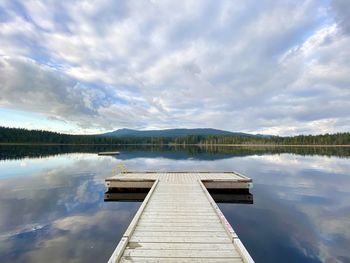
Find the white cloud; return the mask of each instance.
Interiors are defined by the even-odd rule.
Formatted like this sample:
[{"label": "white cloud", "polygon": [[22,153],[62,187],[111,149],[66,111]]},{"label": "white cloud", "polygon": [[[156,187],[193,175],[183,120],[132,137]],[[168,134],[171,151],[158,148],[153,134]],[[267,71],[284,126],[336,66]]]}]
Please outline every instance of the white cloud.
[{"label": "white cloud", "polygon": [[[52,104],[46,103],[39,106],[22,100],[20,105],[14,98],[16,91],[23,91],[25,82],[39,83],[38,79],[22,73],[23,67],[14,65],[19,81],[9,80],[7,75],[2,79],[12,83],[10,88],[3,87],[2,106],[31,111],[58,117],[88,130],[94,126],[109,129],[127,126],[131,128],[198,127],[211,127],[241,131],[285,134],[348,131],[350,127],[346,123],[349,117],[349,50],[350,38],[347,34],[344,1],[334,1],[330,5],[317,1],[276,2],[268,1],[258,5],[253,1],[235,3],[230,1],[188,1],[180,4],[174,1],[117,1],[101,0],[93,4],[87,1],[51,2],[44,5],[42,1],[25,1],[22,10],[5,0],[1,5],[8,17],[0,24],[1,41],[7,45],[0,47],[0,55],[9,56],[11,61],[18,61],[24,56],[33,61],[33,67],[41,68],[42,79],[48,82],[40,88],[26,87],[27,94],[44,97],[46,101],[53,100]],[[55,104],[56,98],[68,98]],[[52,88],[48,81],[54,81]],[[56,70],[47,70],[48,66]]]}]

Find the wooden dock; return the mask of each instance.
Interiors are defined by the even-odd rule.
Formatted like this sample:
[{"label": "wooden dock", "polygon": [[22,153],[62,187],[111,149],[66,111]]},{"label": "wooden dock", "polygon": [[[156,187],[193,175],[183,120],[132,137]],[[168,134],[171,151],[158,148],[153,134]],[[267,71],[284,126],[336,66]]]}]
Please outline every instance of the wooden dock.
[{"label": "wooden dock", "polygon": [[251,179],[237,173],[209,173],[205,172],[191,173],[149,173],[126,173],[106,179],[106,186],[110,189],[141,189],[150,188],[147,195],[109,260],[108,263],[123,262],[247,262],[254,262],[242,243],[206,189],[249,189],[252,183]]},{"label": "wooden dock", "polygon": [[117,151],[112,151],[114,152],[98,152],[98,155],[101,156],[113,156],[118,155],[121,153]]}]

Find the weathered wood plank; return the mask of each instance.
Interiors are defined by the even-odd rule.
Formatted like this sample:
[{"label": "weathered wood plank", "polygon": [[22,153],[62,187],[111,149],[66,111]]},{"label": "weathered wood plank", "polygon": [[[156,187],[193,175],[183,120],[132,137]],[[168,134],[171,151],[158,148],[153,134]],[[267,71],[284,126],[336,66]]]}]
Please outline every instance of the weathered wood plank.
[{"label": "weathered wood plank", "polygon": [[[159,226],[171,228],[174,227],[201,227],[204,229],[207,227],[212,226],[216,226],[220,225],[220,223],[209,225],[205,222],[183,222],[175,223],[163,222],[165,223],[159,222],[151,222],[147,223],[140,223],[136,225],[139,227],[144,227]],[[219,228],[222,229],[222,228],[223,227]]]},{"label": "weathered wood plank", "polygon": [[175,258],[208,258],[206,257],[213,258],[240,258],[240,255],[233,248],[226,250],[218,250],[220,251],[205,249],[194,249],[190,250],[186,249],[187,250],[177,249],[178,250],[170,249],[164,249],[160,250],[152,249],[125,249],[123,256],[125,257],[129,256],[130,257],[152,257]]},{"label": "weathered wood plank", "polygon": [[[151,216],[152,215],[169,215],[167,216],[176,215],[181,215],[185,216],[189,214],[190,213],[185,212],[173,211],[169,212],[165,211],[156,211],[158,212],[152,211],[148,211],[143,213]],[[207,216],[212,215],[212,213],[208,212],[196,212],[196,215]]]},{"label": "weathered wood plank", "polygon": [[138,243],[129,242],[127,248],[134,249],[159,249],[157,250],[164,249],[190,249],[188,250],[194,249],[199,250],[197,249],[226,250],[232,249],[232,244],[231,242],[223,243],[158,243],[160,242],[154,243],[142,243],[138,242]]},{"label": "weathered wood plank", "polygon": [[154,258],[156,257],[151,258],[141,257],[131,257],[127,256],[129,257],[122,257],[120,262],[123,263],[153,263],[157,262],[172,263],[243,263],[242,259],[238,258],[166,258],[162,257]]},{"label": "weathered wood plank", "polygon": [[175,236],[169,237],[161,237],[163,238],[158,237],[154,237],[144,236],[136,237],[132,236],[130,240],[130,242],[153,242],[180,243],[219,243],[230,242],[231,240],[230,238],[226,236],[214,237],[192,237],[194,236],[182,237]]},{"label": "weathered wood plank", "polygon": [[143,218],[162,218],[166,219],[175,218],[187,218],[191,219],[191,218],[200,220],[207,219],[217,219],[217,216],[210,213],[210,214],[203,215],[201,214],[183,214],[185,215],[174,214],[168,215],[170,214],[157,214],[147,213],[143,213],[142,219]]},{"label": "weathered wood plank", "polygon": [[180,218],[179,217],[177,218],[143,218],[139,221],[139,225],[140,224],[146,223],[144,224],[151,223],[196,223],[200,220],[202,221],[200,222],[207,223],[208,225],[213,224],[220,223],[219,219],[215,218],[217,219],[204,218],[202,219],[196,218],[188,218],[184,217]]},{"label": "weathered wood plank", "polygon": [[[186,231],[190,234],[189,232],[199,232],[203,231],[203,226],[172,226],[171,229],[171,231],[176,232]],[[146,231],[164,231],[169,230],[169,227],[162,225],[158,225],[160,226],[137,226],[135,230]],[[222,231],[222,227],[220,226],[208,226],[204,229],[208,232],[215,231],[215,232],[220,231]]]},{"label": "weathered wood plank", "polygon": [[[155,232],[149,231],[135,230],[132,236],[136,238],[141,237],[187,237],[189,236],[189,232],[185,231],[179,231],[175,232],[171,231],[153,231]],[[224,235],[225,231],[223,230],[221,231],[214,231],[216,232],[211,231],[191,232],[191,237],[204,237],[210,239],[208,238],[215,237],[220,237]]]}]

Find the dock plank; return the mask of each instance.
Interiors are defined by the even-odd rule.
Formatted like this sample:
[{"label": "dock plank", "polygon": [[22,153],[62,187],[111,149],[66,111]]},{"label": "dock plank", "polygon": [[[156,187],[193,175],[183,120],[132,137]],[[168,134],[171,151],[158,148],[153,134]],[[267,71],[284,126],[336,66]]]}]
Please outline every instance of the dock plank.
[{"label": "dock plank", "polygon": [[172,263],[241,263],[243,262],[241,258],[168,258],[160,257],[156,258],[136,257],[122,257],[120,261],[122,263],[153,263],[157,262]]},{"label": "dock plank", "polygon": [[[174,232],[180,232],[184,231],[191,232],[199,232],[203,231],[203,226],[172,226],[171,229]],[[148,231],[156,231],[160,232],[165,231],[169,229],[169,227],[162,225],[159,225],[155,226],[137,226],[135,230]],[[221,227],[215,226],[207,226],[205,229],[207,232],[216,231],[216,232],[221,230]]]},{"label": "dock plank", "polygon": [[169,237],[161,237],[163,238],[152,236],[143,236],[137,237],[131,236],[130,241],[131,242],[156,242],[163,243],[161,242],[172,243],[209,243],[207,242],[214,243],[221,243],[230,242],[231,240],[230,238],[226,236],[214,237],[196,237],[192,236],[182,237],[177,236]]},{"label": "dock plank", "polygon": [[127,248],[134,249],[175,249],[173,250],[182,249],[182,250],[187,249],[191,250],[193,249],[197,250],[199,249],[226,250],[232,249],[232,245],[231,242],[223,243],[169,243],[163,242],[165,243],[158,243],[160,242],[154,243],[150,242],[146,243],[139,242],[133,243],[135,242],[129,242],[127,246]]},{"label": "dock plank", "polygon": [[[157,237],[161,238],[166,237],[187,237],[189,236],[189,232],[185,231],[175,231],[177,232],[171,231],[153,231],[155,232],[149,231],[135,230],[133,237],[137,238],[138,237]],[[225,233],[224,231],[214,231],[216,232],[210,231],[204,231],[198,232],[198,231],[190,234],[192,238],[193,237],[203,237],[207,238],[216,237],[221,237],[226,234]]]},{"label": "dock plank", "polygon": [[219,251],[215,250],[201,249],[194,249],[190,250],[186,249],[176,249],[178,250],[170,249],[164,249],[160,250],[154,249],[125,249],[123,257],[152,257],[175,258],[214,258],[240,258],[240,255],[232,247],[231,249],[223,250],[220,249]]}]

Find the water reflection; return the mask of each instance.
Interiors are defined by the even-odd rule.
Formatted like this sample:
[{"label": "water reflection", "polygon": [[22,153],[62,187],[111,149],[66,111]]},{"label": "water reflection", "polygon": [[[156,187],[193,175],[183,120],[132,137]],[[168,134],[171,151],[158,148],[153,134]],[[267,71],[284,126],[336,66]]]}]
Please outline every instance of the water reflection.
[{"label": "water reflection", "polygon": [[261,147],[243,146],[185,146],[181,145],[165,146],[150,146],[146,145],[142,146],[103,145],[39,145],[35,146],[31,145],[0,145],[0,160],[7,160],[29,158],[44,158],[50,156],[56,156],[73,153],[92,153],[116,151],[124,153],[118,159],[127,160],[136,156],[140,157],[149,158],[187,159],[192,158],[199,160],[215,160],[234,157],[240,157],[252,155],[265,155],[291,153],[305,156],[312,155],[346,157],[350,157],[350,147],[311,147],[281,146],[265,146]]},{"label": "water reflection", "polygon": [[290,153],[285,149],[238,149],[233,150],[217,149],[149,149],[145,148],[117,149],[103,149],[122,151],[118,157],[100,157],[94,154],[100,150],[93,149],[89,152],[80,152],[74,149],[74,153],[54,155],[37,149],[28,154],[28,147],[22,149],[14,148],[10,156],[2,148],[0,166],[0,254],[1,262],[103,262],[108,259],[131,220],[140,203],[136,202],[104,202],[105,196],[104,178],[111,176],[112,166],[122,162],[132,171],[238,171],[254,179],[254,187],[251,191],[254,196],[254,203],[249,205],[243,204],[221,203],[220,207],[253,257],[258,262],[350,262],[348,248],[350,244],[350,175],[349,148],[341,149],[290,149]]},{"label": "water reflection", "polygon": [[[103,199],[104,185],[98,174],[99,166],[91,162],[91,158],[86,159],[82,157],[70,165],[48,169],[44,168],[38,171],[0,180],[0,254],[1,262],[102,262],[106,261],[124,232],[138,207],[140,203],[104,204]],[[55,160],[47,159],[47,166],[50,167]],[[71,156],[73,159],[77,156]]]},{"label": "water reflection", "polygon": [[[253,249],[254,258],[264,258],[263,262],[273,262],[278,258],[286,257],[282,262],[348,262],[350,257],[346,248],[350,246],[350,196],[349,192],[350,180],[348,171],[350,167],[349,160],[345,159],[311,156],[303,157],[284,154],[280,156],[266,156],[266,158],[250,157],[244,161],[253,165],[246,166],[244,170],[254,177],[254,187],[253,191],[256,201],[253,207],[221,205],[222,210],[227,216],[244,242]],[[259,231],[251,231],[257,228],[250,228],[249,225],[260,225]],[[265,253],[272,247],[276,248],[274,253]]]}]

